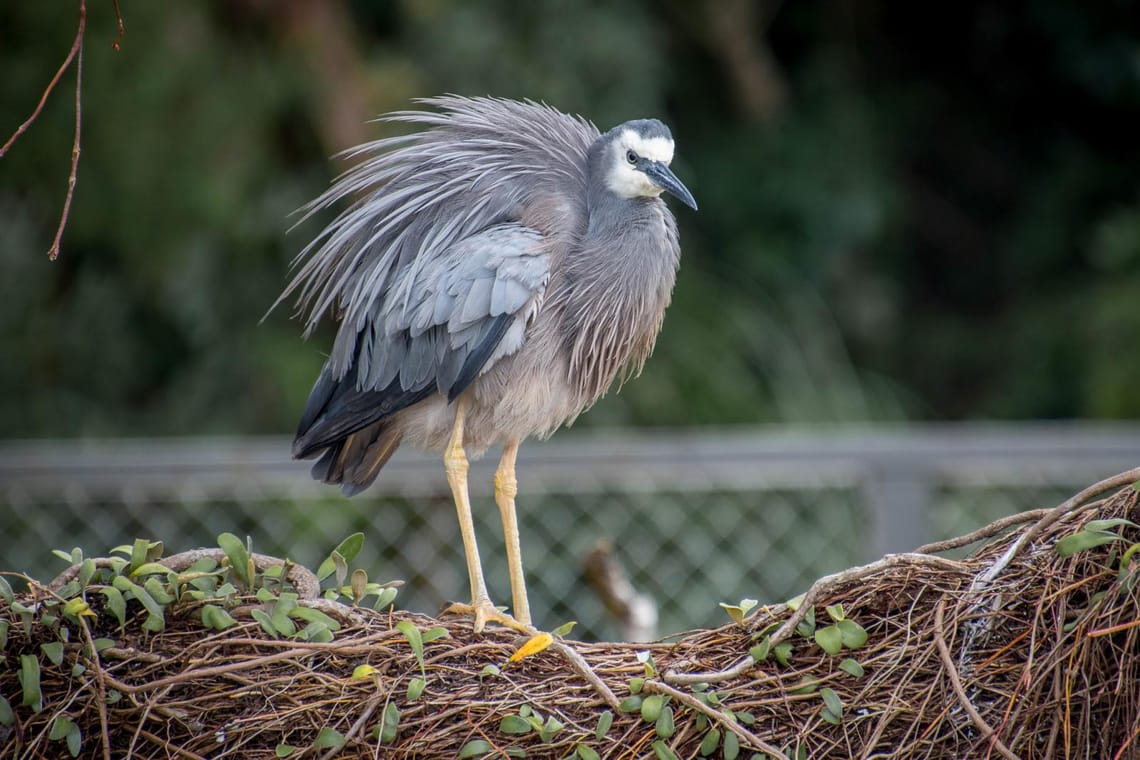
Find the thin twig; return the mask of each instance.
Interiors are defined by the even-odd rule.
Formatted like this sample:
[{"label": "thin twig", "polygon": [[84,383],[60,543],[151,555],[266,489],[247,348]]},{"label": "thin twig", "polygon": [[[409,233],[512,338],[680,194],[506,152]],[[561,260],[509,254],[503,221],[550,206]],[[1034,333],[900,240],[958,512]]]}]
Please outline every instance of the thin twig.
[{"label": "thin twig", "polygon": [[959,702],[983,737],[990,740],[993,748],[1001,755],[1009,760],[1019,760],[1018,756],[1013,753],[1002,743],[995,730],[987,724],[966,695],[943,634],[944,616],[944,600],[940,600],[935,608],[934,628],[933,633],[936,646],[938,650],[948,677],[957,696]]},{"label": "thin twig", "polygon": [[75,123],[71,162],[68,180],[68,186],[60,219],[53,242],[48,252],[49,260],[54,261],[58,258],[63,233],[66,226],[77,180],[77,171],[80,154],[82,115],[81,97],[83,72],[83,38],[86,13],[85,0],[80,0],[80,21],[76,41],[78,48],[76,55]]},{"label": "thin twig", "polygon": [[1095,638],[1107,635],[1115,634],[1128,629],[1140,626],[1140,620],[1134,620],[1112,626],[1107,628],[1089,631],[1086,635],[1087,638]]},{"label": "thin twig", "polygon": [[1121,760],[1125,757],[1124,753],[1132,743],[1140,734],[1140,727],[1138,727],[1129,737],[1114,755],[1112,760]]},{"label": "thin twig", "polygon": [[10,138],[0,148],[0,159],[4,156],[15,142],[35,121],[40,114],[48,98],[60,80],[64,72],[68,69],[80,50],[84,32],[86,11],[85,0],[80,0],[80,16],[77,34],[69,53],[41,95],[41,99],[32,113],[16,130]]},{"label": "thin twig", "polygon": [[914,551],[919,554],[934,554],[969,545],[978,541],[992,537],[1012,526],[1018,525],[1037,520],[1046,515],[1051,510],[1047,508],[1021,512],[995,521],[966,535],[945,540],[926,544]]},{"label": "thin twig", "polygon": [[150,713],[152,709],[161,712],[158,701],[166,696],[175,685],[171,684],[163,689],[160,693],[149,695],[138,720],[138,724],[132,736],[127,748],[126,757],[132,757],[135,755],[134,750],[138,740],[144,729]]},{"label": "thin twig", "polygon": [[229,664],[182,671],[177,674],[139,685],[121,684],[120,690],[130,693],[146,692],[166,686],[182,683],[192,682],[200,679],[257,668],[263,665],[283,660],[289,660],[312,655],[313,651],[309,649],[295,648],[255,658],[240,660]]},{"label": "thin twig", "polygon": [[103,748],[103,754],[104,760],[111,760],[109,725],[107,710],[106,674],[104,670],[89,627],[84,619],[80,617],[80,623],[86,643],[91,653],[91,666],[95,673],[95,680],[97,689],[96,702],[99,718]]},{"label": "thin twig", "polygon": [[670,696],[678,701],[695,710],[704,714],[716,723],[735,734],[751,748],[764,751],[775,758],[782,757],[783,752],[769,744],[741,726],[737,721],[730,718],[724,713],[702,702],[693,696],[659,680],[647,680],[643,685],[643,690]]},{"label": "thin twig", "polygon": [[112,47],[117,53],[121,48],[121,43],[125,34],[125,29],[123,20],[119,5],[118,0],[111,0],[117,23],[118,31],[116,38],[112,43]]},{"label": "thin twig", "polygon": [[556,649],[586,681],[590,683],[596,691],[610,707],[616,710],[620,710],[621,702],[607,685],[601,679],[580,654],[563,642],[556,640],[551,644],[551,648]]},{"label": "thin twig", "polygon": [[139,735],[147,739],[168,753],[191,760],[208,760],[203,756],[198,754],[184,748],[174,745],[151,732],[140,728],[138,731]]}]

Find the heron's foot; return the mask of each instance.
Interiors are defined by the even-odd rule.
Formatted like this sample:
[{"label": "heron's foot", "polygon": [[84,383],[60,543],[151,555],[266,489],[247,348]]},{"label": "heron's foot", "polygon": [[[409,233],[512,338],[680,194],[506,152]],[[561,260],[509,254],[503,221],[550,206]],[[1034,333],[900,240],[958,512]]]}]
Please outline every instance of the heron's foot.
[{"label": "heron's foot", "polygon": [[474,631],[478,633],[482,632],[488,622],[510,628],[521,633],[531,635],[538,631],[528,624],[519,621],[510,615],[496,607],[488,598],[474,600],[471,604],[459,603],[453,603],[443,611],[447,614],[465,615],[474,618]]}]

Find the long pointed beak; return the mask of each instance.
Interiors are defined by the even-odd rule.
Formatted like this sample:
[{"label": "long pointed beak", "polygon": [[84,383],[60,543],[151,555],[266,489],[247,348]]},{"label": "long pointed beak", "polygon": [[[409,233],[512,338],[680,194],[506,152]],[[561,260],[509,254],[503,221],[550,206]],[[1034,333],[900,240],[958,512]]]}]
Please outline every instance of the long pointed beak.
[{"label": "long pointed beak", "polygon": [[671,170],[668,166],[660,162],[654,161],[649,163],[643,170],[648,177],[658,186],[676,197],[692,209],[697,210],[698,206],[694,198],[690,192]]}]

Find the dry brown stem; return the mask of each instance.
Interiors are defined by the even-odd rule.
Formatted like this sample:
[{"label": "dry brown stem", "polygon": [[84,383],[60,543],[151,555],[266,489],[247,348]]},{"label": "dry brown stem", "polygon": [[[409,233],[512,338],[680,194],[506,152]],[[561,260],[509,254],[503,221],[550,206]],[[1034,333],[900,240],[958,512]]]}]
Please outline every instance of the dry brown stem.
[{"label": "dry brown stem", "polygon": [[944,637],[944,602],[940,601],[935,607],[934,628],[934,640],[944,665],[946,674],[950,680],[955,693],[961,706],[967,713],[985,738],[993,740],[993,747],[1001,756],[1011,760],[1020,760],[998,738],[994,729],[987,724],[971,703],[964,689],[956,667],[951,657],[949,649]]}]

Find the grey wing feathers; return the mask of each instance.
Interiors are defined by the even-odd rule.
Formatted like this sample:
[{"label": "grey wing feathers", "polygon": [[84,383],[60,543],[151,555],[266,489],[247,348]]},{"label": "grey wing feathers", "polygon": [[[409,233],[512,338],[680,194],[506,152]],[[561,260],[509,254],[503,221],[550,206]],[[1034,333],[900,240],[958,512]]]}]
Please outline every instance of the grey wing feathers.
[{"label": "grey wing feathers", "polygon": [[483,348],[482,364],[469,369],[480,370],[493,353],[507,328],[517,319],[525,322],[527,307],[537,308],[549,273],[549,260],[542,248],[542,234],[518,224],[499,224],[455,244],[440,256],[419,266],[406,298],[391,298],[379,304],[364,334],[361,353],[369,358],[367,367],[361,366],[357,385],[376,390],[385,388],[397,377],[402,388],[411,389],[431,383],[440,392],[453,397],[463,390],[455,385],[466,364]]},{"label": "grey wing feathers", "polygon": [[409,299],[376,301],[365,327],[356,336],[351,373],[337,379],[331,358],[318,379],[300,423],[294,445],[294,456],[305,458],[437,392],[453,399],[498,358],[514,351],[521,345],[526,324],[539,306],[549,274],[549,256],[543,251],[541,233],[518,224],[501,224],[454,244],[440,257],[419,269]]}]

